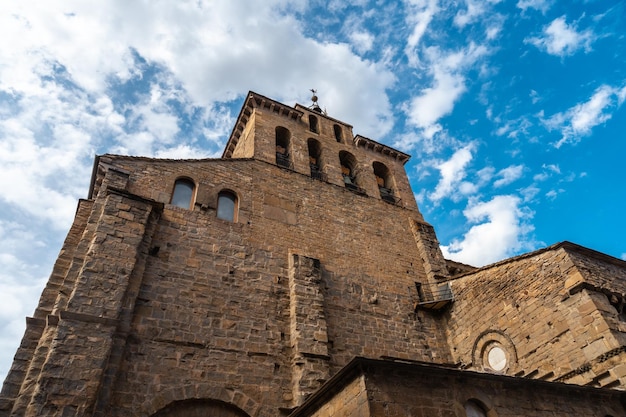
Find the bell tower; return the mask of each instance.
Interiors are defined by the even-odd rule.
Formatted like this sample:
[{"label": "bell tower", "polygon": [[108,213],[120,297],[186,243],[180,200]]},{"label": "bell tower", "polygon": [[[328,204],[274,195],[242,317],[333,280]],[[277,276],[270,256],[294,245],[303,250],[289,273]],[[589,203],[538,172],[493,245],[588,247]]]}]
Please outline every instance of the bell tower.
[{"label": "bell tower", "polygon": [[355,193],[381,199],[391,204],[417,211],[421,218],[403,165],[408,161],[409,155],[360,135],[354,135],[352,126],[327,115],[319,106],[317,94],[313,89],[312,104],[309,108],[299,104],[293,108],[253,92],[248,94],[225,148],[222,158],[251,158],[267,162],[319,180],[344,187]]}]

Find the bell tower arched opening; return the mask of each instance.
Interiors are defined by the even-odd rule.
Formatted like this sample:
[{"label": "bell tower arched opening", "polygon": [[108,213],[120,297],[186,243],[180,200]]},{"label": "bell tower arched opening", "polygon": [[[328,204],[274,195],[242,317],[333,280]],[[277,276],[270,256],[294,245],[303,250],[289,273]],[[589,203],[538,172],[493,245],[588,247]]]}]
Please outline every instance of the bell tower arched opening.
[{"label": "bell tower arched opening", "polygon": [[291,140],[291,134],[289,130],[281,126],[277,126],[275,130],[276,150],[276,165],[286,168],[292,168],[292,163],[290,150]]},{"label": "bell tower arched opening", "polygon": [[307,142],[308,148],[309,159],[310,173],[311,177],[317,179],[321,180],[325,180],[325,174],[323,173],[322,158],[322,151],[320,142],[317,139],[309,138]]},{"label": "bell tower arched opening", "polygon": [[383,200],[390,203],[394,204],[398,201],[394,191],[394,181],[390,171],[387,166],[382,163],[375,161],[373,164],[374,175],[375,175],[380,195]]}]

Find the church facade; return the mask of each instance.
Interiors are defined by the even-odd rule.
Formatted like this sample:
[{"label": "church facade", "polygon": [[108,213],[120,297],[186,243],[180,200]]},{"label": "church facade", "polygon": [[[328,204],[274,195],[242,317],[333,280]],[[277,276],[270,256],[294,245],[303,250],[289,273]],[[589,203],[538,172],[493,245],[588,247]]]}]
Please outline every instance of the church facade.
[{"label": "church facade", "polygon": [[88,198],[79,202],[75,218],[33,317],[27,319],[27,329],[0,394],[0,416],[448,416],[562,416],[582,414],[601,416],[626,416],[626,262],[567,242],[478,269],[443,259],[434,229],[421,215],[403,167],[410,155],[352,132],[352,126],[324,114],[318,107],[290,106],[252,92],[248,93],[221,159],[171,160],[111,155],[96,156]]}]

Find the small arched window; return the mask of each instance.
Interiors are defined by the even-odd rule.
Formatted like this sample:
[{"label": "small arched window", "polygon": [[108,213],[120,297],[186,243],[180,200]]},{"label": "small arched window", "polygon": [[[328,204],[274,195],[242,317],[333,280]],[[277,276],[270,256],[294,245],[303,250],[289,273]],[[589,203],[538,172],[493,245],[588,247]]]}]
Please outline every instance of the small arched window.
[{"label": "small arched window", "polygon": [[283,167],[288,168],[292,168],[291,158],[290,153],[290,139],[291,135],[289,130],[283,127],[279,126],[275,128],[276,150],[276,164]]},{"label": "small arched window", "polygon": [[389,170],[385,165],[377,161],[373,163],[373,168],[379,190],[381,198],[385,201],[394,204],[398,201],[394,193],[393,186],[393,180],[391,174]]},{"label": "small arched window", "polygon": [[318,121],[317,117],[313,115],[309,115],[309,123],[310,131],[315,133],[319,133],[319,130]]},{"label": "small arched window", "polygon": [[232,222],[237,222],[238,203],[238,199],[235,193],[231,191],[225,190],[218,193],[217,216],[219,219],[226,220]]},{"label": "small arched window", "polygon": [[195,188],[194,182],[189,179],[182,178],[176,180],[175,183],[173,193],[172,192],[171,204],[179,207],[187,209],[191,209],[192,205],[192,201]]},{"label": "small arched window", "polygon": [[467,401],[464,406],[465,412],[467,417],[487,417],[487,413],[484,408],[482,404],[478,401],[473,399]]},{"label": "small arched window", "polygon": [[333,127],[335,138],[337,142],[342,143],[343,143],[343,136],[341,127],[339,125],[335,124]]},{"label": "small arched window", "polygon": [[318,140],[310,138],[307,143],[308,143],[309,161],[311,176],[313,178],[321,180],[326,180],[324,173],[322,172],[321,151],[321,146]]}]

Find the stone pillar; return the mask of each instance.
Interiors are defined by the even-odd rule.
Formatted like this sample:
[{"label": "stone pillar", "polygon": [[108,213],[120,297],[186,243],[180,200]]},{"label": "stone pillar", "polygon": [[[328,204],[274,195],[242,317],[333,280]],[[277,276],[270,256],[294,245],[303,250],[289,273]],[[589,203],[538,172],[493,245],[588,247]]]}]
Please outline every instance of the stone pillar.
[{"label": "stone pillar", "polygon": [[72,263],[79,243],[82,237],[87,223],[93,207],[93,201],[87,200],[80,200],[76,212],[73,224],[64,242],[45,288],[40,298],[38,306],[35,312],[35,318],[45,319],[52,311],[59,292],[63,284],[64,279],[67,274]]},{"label": "stone pillar", "polygon": [[437,238],[433,227],[429,224],[420,222],[410,219],[410,223],[412,232],[416,241],[418,252],[423,261],[425,271],[431,284],[443,279],[448,278],[448,274],[446,262],[441,252]]},{"label": "stone pillar", "polygon": [[26,376],[28,368],[38,346],[39,341],[45,328],[45,319],[27,318],[25,332],[14,358],[11,368],[3,384],[0,399],[0,416],[6,416],[11,411],[15,400],[18,396],[24,380]]},{"label": "stone pillar", "polygon": [[316,391],[329,376],[329,365],[327,325],[324,310],[324,299],[322,291],[322,280],[321,269],[319,260],[296,254],[291,254],[289,261],[290,329],[290,337],[292,353],[292,387],[294,406],[302,404],[306,397]]},{"label": "stone pillar", "polygon": [[150,237],[150,220],[156,206],[154,202],[145,200],[122,191],[108,189],[105,193],[101,192],[94,207],[101,215],[89,217],[94,222],[93,233],[88,235],[89,242],[80,241],[82,246],[87,248],[82,265],[77,270],[77,276],[67,280],[74,284],[64,309],[56,309],[47,318],[46,326],[40,339],[18,398],[13,407],[12,416],[78,416],[91,415],[116,341],[120,340],[118,333],[120,329],[125,327],[120,321],[124,311],[134,305],[133,284],[134,271],[143,267]]},{"label": "stone pillar", "polygon": [[14,359],[12,366],[3,385],[0,395],[0,416],[2,411],[7,413],[11,411],[13,404],[19,393],[43,333],[46,326],[46,318],[51,312],[62,286],[64,279],[73,260],[75,251],[80,240],[92,208],[93,201],[80,200],[73,224],[64,242],[59,255],[49,279],[43,291],[33,318],[27,318],[27,327]]}]

